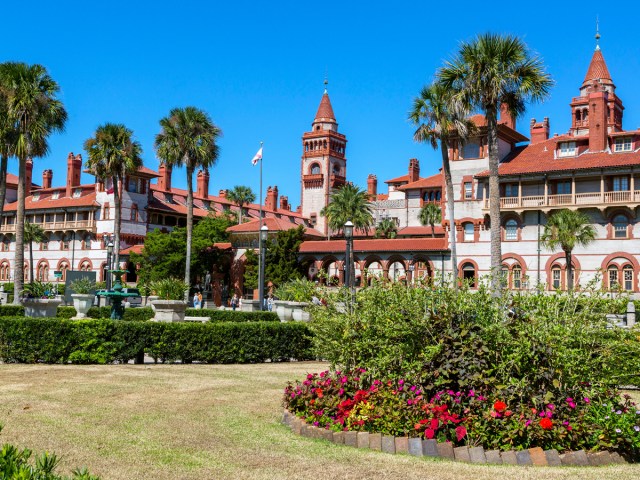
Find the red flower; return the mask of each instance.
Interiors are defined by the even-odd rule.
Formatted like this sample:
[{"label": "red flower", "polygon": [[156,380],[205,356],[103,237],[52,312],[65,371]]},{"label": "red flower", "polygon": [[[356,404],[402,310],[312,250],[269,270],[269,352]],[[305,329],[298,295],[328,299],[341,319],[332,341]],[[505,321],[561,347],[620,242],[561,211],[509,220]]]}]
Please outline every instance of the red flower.
[{"label": "red flower", "polygon": [[315,392],[318,398],[323,398],[323,392],[321,388],[317,388],[316,387]]},{"label": "red flower", "polygon": [[428,427],[425,431],[425,437],[428,439],[433,439],[435,435],[435,431],[429,428]]},{"label": "red flower", "polygon": [[539,425],[545,430],[551,430],[553,427],[553,423],[551,419],[547,418],[544,418],[540,420]]},{"label": "red flower", "polygon": [[459,426],[455,429],[457,440],[459,441],[466,436],[467,432],[466,428],[463,426]]},{"label": "red flower", "polygon": [[493,406],[493,407],[497,412],[501,412],[505,410],[506,410],[507,406],[504,402],[500,401],[496,401]]}]

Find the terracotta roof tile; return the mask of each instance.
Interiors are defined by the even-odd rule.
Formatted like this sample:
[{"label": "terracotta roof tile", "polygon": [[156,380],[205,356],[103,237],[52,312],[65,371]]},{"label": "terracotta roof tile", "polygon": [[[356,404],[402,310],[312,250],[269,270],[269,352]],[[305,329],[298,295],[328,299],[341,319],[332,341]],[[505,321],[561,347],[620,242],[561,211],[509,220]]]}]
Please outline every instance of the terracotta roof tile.
[{"label": "terracotta roof tile", "polygon": [[128,255],[131,253],[141,254],[142,250],[144,247],[143,243],[138,245],[134,245],[121,250],[119,255]]},{"label": "terracotta roof tile", "polygon": [[[32,210],[77,207],[98,206],[96,199],[96,195],[95,191],[91,191],[90,193],[84,194],[78,198],[63,197],[56,199],[52,199],[50,195],[48,196],[34,201],[34,196],[31,195],[25,199],[25,210]],[[5,205],[4,210],[7,211],[17,211],[17,201]]]},{"label": "terracotta roof tile", "polygon": [[389,184],[396,183],[408,182],[409,180],[409,176],[410,175],[406,174],[405,175],[388,180],[383,183],[385,183]]},{"label": "terracotta roof tile", "polygon": [[[429,237],[432,235],[432,231],[431,226],[412,226],[410,227],[406,227],[397,231],[397,236],[425,236]],[[434,231],[437,236],[444,235],[445,231],[441,225],[435,225]]]},{"label": "terracotta roof tile", "polygon": [[440,173],[429,177],[419,179],[418,181],[409,183],[398,187],[398,190],[406,190],[424,188],[430,188],[443,187],[443,175]]},{"label": "terracotta roof tile", "polygon": [[335,122],[336,120],[328,94],[325,92],[322,97],[318,110],[315,117],[314,123],[317,122],[330,121]]},{"label": "terracotta roof tile", "polygon": [[[378,239],[354,240],[354,253],[379,252],[398,252],[447,251],[446,244],[446,239],[442,238],[401,239],[397,238],[395,239]],[[331,253],[341,253],[345,251],[346,243],[344,240],[327,240],[323,241],[306,241],[301,244],[300,253],[314,254]]]},{"label": "terracotta roof tile", "polygon": [[[299,224],[282,219],[269,217],[263,219],[263,225],[267,226],[270,232],[284,231],[299,227]],[[233,226],[228,228],[227,231],[231,233],[257,233],[260,229],[260,220],[256,219],[248,222]],[[305,227],[305,235],[319,237],[321,238],[325,236],[313,228]]]},{"label": "terracotta roof tile", "polygon": [[593,80],[605,80],[611,83],[613,83],[604,58],[600,49],[596,49],[593,55],[587,72],[583,81],[583,85]]}]

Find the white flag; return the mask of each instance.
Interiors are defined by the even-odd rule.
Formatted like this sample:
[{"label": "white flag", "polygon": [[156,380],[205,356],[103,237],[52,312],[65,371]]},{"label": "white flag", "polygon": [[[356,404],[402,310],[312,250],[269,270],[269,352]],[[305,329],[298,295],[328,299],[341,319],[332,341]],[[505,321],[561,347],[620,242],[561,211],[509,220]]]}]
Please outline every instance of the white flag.
[{"label": "white flag", "polygon": [[261,147],[253,158],[252,161],[252,165],[255,166],[258,162],[258,161],[262,159],[262,152],[263,148]]}]

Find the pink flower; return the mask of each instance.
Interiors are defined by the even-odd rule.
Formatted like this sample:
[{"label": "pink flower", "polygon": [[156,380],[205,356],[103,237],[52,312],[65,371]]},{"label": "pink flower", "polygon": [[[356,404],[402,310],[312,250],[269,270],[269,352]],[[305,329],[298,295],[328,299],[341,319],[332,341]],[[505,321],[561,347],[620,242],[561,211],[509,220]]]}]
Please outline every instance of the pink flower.
[{"label": "pink flower", "polygon": [[344,394],[344,389],[342,388],[341,387],[338,393],[340,397],[341,396]]},{"label": "pink flower", "polygon": [[459,426],[455,429],[457,441],[460,441],[466,436],[467,432],[466,428],[463,426]]},{"label": "pink flower", "polygon": [[526,420],[525,425],[525,427],[527,427],[532,423],[531,420]]},{"label": "pink flower", "polygon": [[472,390],[470,390],[468,394],[468,397],[473,397],[475,396],[475,392]]},{"label": "pink flower", "polygon": [[583,399],[585,403],[589,404],[590,403],[590,399],[586,397],[583,398],[585,399]]}]

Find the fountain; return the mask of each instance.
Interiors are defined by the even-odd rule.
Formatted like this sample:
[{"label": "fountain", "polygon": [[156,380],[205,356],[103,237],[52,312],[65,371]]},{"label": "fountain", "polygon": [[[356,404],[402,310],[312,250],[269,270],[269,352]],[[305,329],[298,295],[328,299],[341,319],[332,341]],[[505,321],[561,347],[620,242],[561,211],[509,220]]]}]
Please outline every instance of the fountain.
[{"label": "fountain", "polygon": [[121,276],[127,272],[127,270],[109,270],[109,272],[115,275],[115,283],[113,289],[97,293],[97,295],[111,299],[112,303],[111,314],[110,318],[113,320],[122,320],[124,313],[124,305],[121,303],[127,298],[137,296],[135,293],[126,293],[122,291],[123,289],[121,280]]}]

